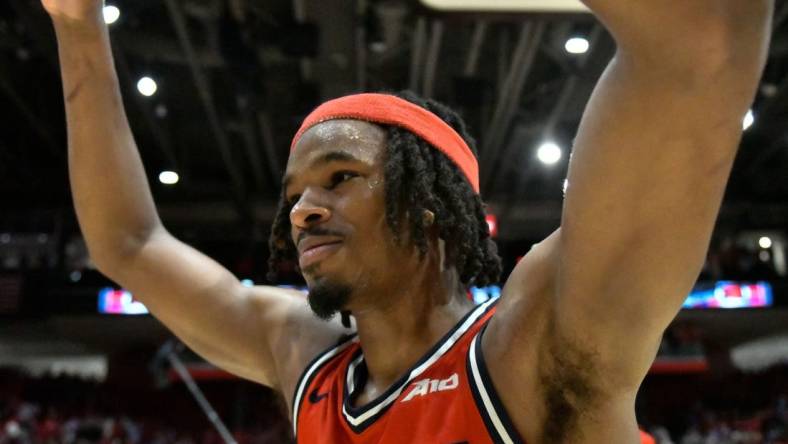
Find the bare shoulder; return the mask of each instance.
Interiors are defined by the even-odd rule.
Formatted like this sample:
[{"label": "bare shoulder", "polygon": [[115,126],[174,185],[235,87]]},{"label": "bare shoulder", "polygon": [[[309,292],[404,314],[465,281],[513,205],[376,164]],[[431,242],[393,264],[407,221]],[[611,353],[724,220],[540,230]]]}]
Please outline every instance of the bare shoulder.
[{"label": "bare shoulder", "polygon": [[[504,286],[497,310],[485,334],[485,349],[491,354],[499,353],[503,355],[509,353],[524,354],[536,352],[534,346],[544,333],[547,319],[553,302],[558,264],[557,248],[560,241],[560,227],[544,240],[534,245],[515,267]],[[505,339],[505,347],[499,339]]]},{"label": "bare shoulder", "polygon": [[253,297],[259,306],[268,308],[269,340],[280,384],[279,389],[290,407],[293,395],[298,380],[308,363],[321,352],[329,348],[346,335],[353,333],[350,329],[343,327],[339,321],[338,316],[328,321],[320,319],[314,315],[310,309],[305,295],[299,291],[267,286],[260,286],[253,289]]}]

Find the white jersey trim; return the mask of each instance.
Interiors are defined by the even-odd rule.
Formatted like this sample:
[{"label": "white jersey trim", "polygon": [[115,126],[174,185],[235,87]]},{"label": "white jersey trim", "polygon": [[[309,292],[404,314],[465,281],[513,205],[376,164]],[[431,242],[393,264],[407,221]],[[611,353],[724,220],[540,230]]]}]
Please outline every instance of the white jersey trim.
[{"label": "white jersey trim", "polygon": [[295,395],[293,402],[293,414],[292,418],[294,436],[297,436],[298,424],[298,415],[305,391],[309,385],[315,372],[324,364],[329,360],[346,349],[350,345],[359,341],[358,336],[354,336],[351,340],[345,340],[340,344],[324,352],[315,359],[307,368],[301,376]]},{"label": "white jersey trim", "polygon": [[[343,402],[342,413],[351,425],[357,427],[375,416],[394,402],[400,396],[402,392],[414,379],[418,377],[448,351],[449,351],[460,338],[487,310],[498,299],[491,299],[474,309],[461,325],[428,357],[419,365],[411,370],[408,376],[404,381],[400,381],[397,388],[384,399],[369,407],[365,407],[363,412],[357,416],[353,416],[347,409],[347,402]],[[349,365],[346,377],[346,384],[348,388],[348,392],[351,396],[356,388],[354,375],[357,367],[363,360],[362,354]]]},{"label": "white jersey trim", "polygon": [[473,380],[478,391],[484,408],[498,435],[504,444],[516,444],[509,434],[507,429],[504,425],[491,399],[484,381],[480,374],[479,365],[477,358],[477,339],[479,334],[478,332],[471,343],[469,354],[470,363]]}]

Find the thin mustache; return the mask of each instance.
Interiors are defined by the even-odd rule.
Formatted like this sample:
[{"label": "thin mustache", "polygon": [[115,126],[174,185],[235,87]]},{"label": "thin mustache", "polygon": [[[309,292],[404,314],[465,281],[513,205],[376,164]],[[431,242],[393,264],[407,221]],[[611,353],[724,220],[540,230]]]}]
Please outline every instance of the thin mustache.
[{"label": "thin mustache", "polygon": [[297,239],[296,245],[300,244],[303,239],[308,236],[331,236],[344,237],[340,233],[322,228],[313,228],[300,232]]}]

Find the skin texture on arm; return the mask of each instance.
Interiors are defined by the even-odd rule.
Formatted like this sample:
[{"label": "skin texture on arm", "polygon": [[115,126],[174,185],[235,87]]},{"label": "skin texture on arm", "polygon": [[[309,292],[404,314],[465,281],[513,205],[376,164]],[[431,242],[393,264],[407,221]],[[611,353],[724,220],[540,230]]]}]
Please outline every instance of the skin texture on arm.
[{"label": "skin texture on arm", "polygon": [[100,17],[101,2],[92,0],[51,0],[43,3],[53,20],[57,34],[67,116],[70,178],[78,219],[92,258],[102,272],[129,290],[149,308],[151,312],[191,348],[213,363],[231,372],[266,385],[288,390],[305,363],[319,350],[328,346],[341,330],[336,324],[314,321],[307,330],[302,327],[312,319],[303,296],[271,287],[245,288],[231,273],[214,261],[170,235],[159,220],[139,154],[126,118],[111,53],[108,32]]},{"label": "skin texture on arm", "polygon": [[[662,333],[678,311],[700,272],[742,131],[742,119],[753,97],[766,59],[771,2],[622,2],[588,1],[618,41],[618,52],[598,82],[584,113],[571,158],[561,228],[532,249],[509,277],[499,311],[489,328],[484,345],[491,372],[507,407],[519,411],[520,431],[543,442],[637,442],[634,397],[653,360]],[[541,405],[533,406],[533,399],[541,399]]]}]

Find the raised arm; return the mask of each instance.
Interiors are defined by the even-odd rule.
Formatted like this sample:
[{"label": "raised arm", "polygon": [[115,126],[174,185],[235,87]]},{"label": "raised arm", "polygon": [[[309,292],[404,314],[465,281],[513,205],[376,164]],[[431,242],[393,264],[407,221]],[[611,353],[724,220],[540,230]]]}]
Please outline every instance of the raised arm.
[{"label": "raised arm", "polygon": [[556,333],[592,353],[615,390],[634,394],[651,364],[662,332],[675,316],[699,275],[741,136],[743,117],[752,101],[765,63],[770,30],[772,1],[707,0],[703,1],[662,0],[633,2],[591,0],[587,2],[616,37],[619,50],[599,82],[584,113],[573,150],[559,240],[555,244],[558,261],[557,284],[554,318]]},{"label": "raised arm", "polygon": [[[78,219],[92,258],[102,272],[131,291],[169,328],[189,346],[210,361],[238,375],[274,387],[288,384],[278,376],[300,371],[290,366],[297,357],[299,343],[322,343],[329,339],[300,341],[292,325],[309,319],[303,299],[275,288],[266,287],[246,288],[229,272],[217,263],[171,236],[159,220],[143,167],[123,107],[109,42],[108,31],[101,18],[102,0],[43,0],[44,5],[54,22],[58,42],[67,118],[70,180]],[[312,329],[303,329],[305,335],[313,331],[329,336],[319,325]]]},{"label": "raised arm", "polygon": [[[483,343],[493,378],[500,382],[506,407],[516,409],[535,396],[544,401],[521,414],[539,418],[537,423],[522,422],[521,429],[548,442],[635,442],[634,397],[655,356],[659,340],[693,286],[701,269],[742,132],[742,120],[752,100],[766,59],[772,3],[766,0],[652,0],[648,1],[590,0],[585,2],[608,28],[617,41],[618,51],[600,79],[583,114],[570,162],[568,184],[560,229],[532,249],[511,274],[498,312]],[[584,439],[567,435],[574,424]],[[525,381],[521,386],[505,386],[508,380]]]}]

